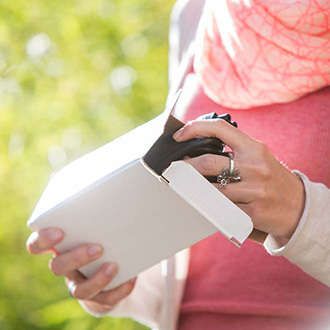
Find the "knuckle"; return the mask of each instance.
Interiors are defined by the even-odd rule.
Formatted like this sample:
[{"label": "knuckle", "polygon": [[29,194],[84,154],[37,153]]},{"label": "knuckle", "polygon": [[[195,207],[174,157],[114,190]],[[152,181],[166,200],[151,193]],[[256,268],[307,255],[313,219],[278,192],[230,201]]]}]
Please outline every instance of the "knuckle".
[{"label": "knuckle", "polygon": [[195,129],[195,121],[191,120],[192,121],[188,121],[185,126],[184,131],[185,129],[185,132],[193,133]]},{"label": "knuckle", "polygon": [[84,300],[84,299],[88,298],[84,289],[79,285],[75,285],[71,290],[71,295],[76,299],[80,300]]},{"label": "knuckle", "polygon": [[62,270],[61,263],[58,259],[57,257],[50,259],[48,266],[49,264],[49,269],[51,270],[53,274],[57,276],[61,276],[62,274]]},{"label": "knuckle", "polygon": [[221,129],[222,129],[228,125],[228,124],[225,120],[218,118],[220,119],[214,119],[218,128]]},{"label": "knuckle", "polygon": [[[267,198],[267,190],[265,186],[260,186],[258,190],[257,197],[258,195],[258,199],[263,200]],[[258,207],[260,207],[259,204]]]},{"label": "knuckle", "polygon": [[111,282],[112,278],[113,277],[109,278],[106,274],[99,274],[101,275],[96,278],[95,279],[94,286],[100,289],[102,289]]},{"label": "knuckle", "polygon": [[216,161],[215,156],[213,156],[208,154],[203,156],[202,155],[200,162],[200,167],[202,172],[209,173],[214,171],[217,170],[216,163]]},{"label": "knuckle", "polygon": [[258,175],[261,179],[268,179],[270,178],[272,173],[270,167],[265,164],[259,164],[261,165],[257,166],[256,171]]},{"label": "knuckle", "polygon": [[269,150],[268,146],[264,143],[259,141],[257,141],[255,147],[257,151],[261,158],[267,158],[268,154],[269,154]]},{"label": "knuckle", "polygon": [[73,252],[71,256],[71,260],[72,264],[79,266],[79,265],[83,264],[83,262],[88,260],[89,258],[87,252],[85,248],[79,248],[74,251]]}]

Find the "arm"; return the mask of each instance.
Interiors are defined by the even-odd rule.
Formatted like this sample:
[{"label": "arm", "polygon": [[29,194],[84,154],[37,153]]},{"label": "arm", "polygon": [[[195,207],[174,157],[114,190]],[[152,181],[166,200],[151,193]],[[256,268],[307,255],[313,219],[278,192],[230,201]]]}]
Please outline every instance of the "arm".
[{"label": "arm", "polygon": [[[330,191],[324,185],[310,182],[303,174],[295,174],[280,163],[271,153],[266,146],[250,137],[222,120],[197,120],[189,122],[173,136],[178,141],[184,141],[196,137],[217,137],[226,143],[233,151],[235,155],[235,166],[240,172],[241,181],[223,186],[216,184],[217,188],[251,217],[255,228],[269,234],[266,243],[270,253],[282,255],[311,275],[325,284],[330,286],[330,259],[329,255],[330,229],[329,217],[330,207]],[[186,160],[205,176],[216,176],[224,168],[228,168],[228,158],[216,155],[204,155]],[[279,247],[286,243],[287,245]]]}]

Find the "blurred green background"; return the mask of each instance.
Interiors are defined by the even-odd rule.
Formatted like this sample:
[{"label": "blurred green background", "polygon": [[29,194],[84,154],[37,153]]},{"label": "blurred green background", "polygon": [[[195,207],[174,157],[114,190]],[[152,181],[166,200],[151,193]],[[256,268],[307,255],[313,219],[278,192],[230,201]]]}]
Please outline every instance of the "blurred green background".
[{"label": "blurred green background", "polygon": [[167,41],[169,12],[173,1],[157,0],[81,0],[51,1],[1,0],[0,5],[0,329],[28,330],[33,329],[91,329],[95,330],[108,329],[147,329],[129,320],[97,319],[86,314],[75,301],[69,298],[62,278],[55,278],[48,269],[48,255],[37,257],[28,255],[25,249],[25,241],[29,234],[26,222],[51,173],[77,157],[101,145],[161,112],[167,92]]}]

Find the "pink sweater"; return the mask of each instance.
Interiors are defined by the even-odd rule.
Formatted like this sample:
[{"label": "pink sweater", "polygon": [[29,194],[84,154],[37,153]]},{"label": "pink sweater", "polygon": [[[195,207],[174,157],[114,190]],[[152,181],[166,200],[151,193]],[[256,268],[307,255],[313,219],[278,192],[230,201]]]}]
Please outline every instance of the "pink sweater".
[{"label": "pink sweater", "polygon": [[[330,327],[330,289],[307,275],[284,258],[270,256],[263,247],[248,241],[241,249],[237,249],[219,234],[215,234],[192,247],[188,278],[182,303],[178,330],[253,329],[324,329],[325,321]],[[279,159],[284,161],[291,169],[298,169],[308,175],[311,180],[330,185],[330,174],[328,162],[330,158],[330,121],[329,117],[330,103],[330,89],[329,87],[296,101],[287,104],[266,106],[247,110],[226,109],[214,103],[199,90],[185,118],[190,120],[201,114],[213,111],[220,113],[230,112],[242,130],[252,136],[265,142]]]}]

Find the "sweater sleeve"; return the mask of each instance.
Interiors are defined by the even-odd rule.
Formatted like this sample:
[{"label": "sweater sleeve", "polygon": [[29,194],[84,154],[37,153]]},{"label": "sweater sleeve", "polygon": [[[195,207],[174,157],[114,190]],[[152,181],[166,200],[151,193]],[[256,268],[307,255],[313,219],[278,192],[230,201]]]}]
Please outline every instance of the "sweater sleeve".
[{"label": "sweater sleeve", "polygon": [[275,256],[283,256],[313,277],[326,285],[330,287],[330,190],[324,184],[312,182],[303,174],[298,171],[294,171],[301,179],[304,185],[305,191],[305,207],[302,216],[296,229],[290,240],[283,247],[269,234],[264,243],[266,250],[271,254]]}]

